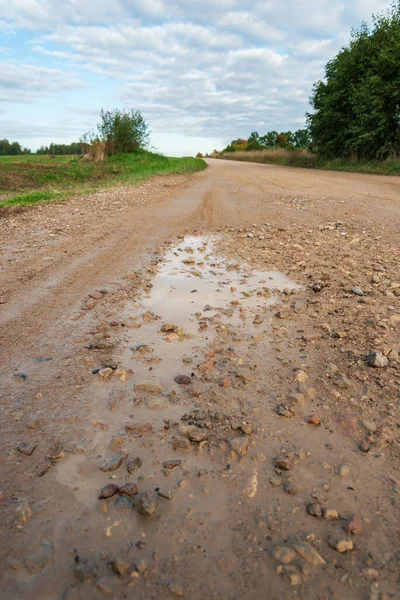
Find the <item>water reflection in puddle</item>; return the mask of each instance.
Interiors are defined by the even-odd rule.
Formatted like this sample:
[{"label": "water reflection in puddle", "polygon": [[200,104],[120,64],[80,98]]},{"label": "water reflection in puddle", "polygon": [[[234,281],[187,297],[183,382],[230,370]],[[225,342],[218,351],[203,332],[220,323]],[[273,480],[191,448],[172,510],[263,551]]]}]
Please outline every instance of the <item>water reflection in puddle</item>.
[{"label": "water reflection in puddle", "polygon": [[280,293],[284,291],[289,294],[300,287],[280,272],[258,272],[245,265],[228,263],[214,254],[212,238],[186,236],[182,242],[171,247],[160,264],[149,295],[141,297],[135,305],[129,307],[128,318],[137,319],[138,328],[133,330],[129,345],[123,357],[124,366],[132,368],[137,373],[145,371],[147,380],[160,382],[167,377],[171,382],[171,369],[182,365],[184,356],[190,372],[190,360],[203,347],[218,336],[222,340],[256,340],[262,337],[269,327],[267,308],[276,303]]}]

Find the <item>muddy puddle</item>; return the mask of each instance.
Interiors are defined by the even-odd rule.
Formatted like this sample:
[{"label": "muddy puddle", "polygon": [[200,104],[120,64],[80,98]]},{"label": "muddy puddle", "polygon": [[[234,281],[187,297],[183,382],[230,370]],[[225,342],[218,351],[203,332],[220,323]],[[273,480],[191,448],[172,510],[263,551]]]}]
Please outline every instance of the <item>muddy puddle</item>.
[{"label": "muddy puddle", "polygon": [[[238,410],[241,387],[253,379],[252,372],[255,352],[265,365],[268,361],[271,321],[271,306],[277,304],[282,293],[289,295],[301,288],[281,273],[253,271],[249,266],[228,263],[215,254],[213,238],[187,236],[178,244],[171,247],[157,265],[149,293],[142,293],[126,303],[120,322],[126,326],[120,328],[112,359],[125,374],[121,377],[115,374],[108,380],[95,379],[97,389],[88,421],[88,428],[80,432],[80,441],[86,448],[88,456],[69,456],[60,464],[56,474],[57,481],[70,487],[79,503],[95,506],[97,500],[96,493],[107,479],[98,466],[105,457],[117,453],[132,455],[132,445],[140,448],[140,457],[148,465],[159,465],[158,457],[172,455],[167,432],[180,424],[184,412],[189,413],[203,402],[204,382],[208,390],[208,404]],[[201,451],[184,457],[184,469],[204,468],[208,460]],[[154,488],[154,474],[152,468],[146,478],[150,489]],[[187,377],[191,385],[180,385],[175,379],[178,375]],[[215,366],[211,358],[216,348],[221,361]],[[218,392],[214,392],[212,381],[219,380]],[[226,376],[234,368],[237,379]],[[116,475],[110,474],[111,481]]]}]

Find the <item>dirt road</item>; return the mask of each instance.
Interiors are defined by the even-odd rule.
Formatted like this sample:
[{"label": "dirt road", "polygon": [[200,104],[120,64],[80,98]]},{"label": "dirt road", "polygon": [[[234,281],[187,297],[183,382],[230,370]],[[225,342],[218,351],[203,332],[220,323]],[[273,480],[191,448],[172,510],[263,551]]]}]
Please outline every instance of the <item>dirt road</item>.
[{"label": "dirt road", "polygon": [[209,169],[197,175],[160,177],[135,188],[114,189],[61,204],[4,212],[0,215],[1,471],[1,599],[56,600],[111,598],[261,599],[384,600],[400,597],[399,467],[400,399],[400,179],[209,160]]}]

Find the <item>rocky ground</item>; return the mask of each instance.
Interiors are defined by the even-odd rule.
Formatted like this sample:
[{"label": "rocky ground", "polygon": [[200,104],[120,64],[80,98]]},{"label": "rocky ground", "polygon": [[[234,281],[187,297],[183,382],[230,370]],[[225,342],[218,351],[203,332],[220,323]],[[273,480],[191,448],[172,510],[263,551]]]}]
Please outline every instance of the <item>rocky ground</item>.
[{"label": "rocky ground", "polygon": [[189,177],[160,177],[138,188],[125,188],[46,207],[4,212],[0,219],[0,251],[2,376],[0,488],[2,599],[174,598],[235,600],[239,598],[281,598],[386,600],[400,598],[399,561],[400,310],[399,225],[400,183],[397,178],[318,172],[211,160],[207,172]]}]

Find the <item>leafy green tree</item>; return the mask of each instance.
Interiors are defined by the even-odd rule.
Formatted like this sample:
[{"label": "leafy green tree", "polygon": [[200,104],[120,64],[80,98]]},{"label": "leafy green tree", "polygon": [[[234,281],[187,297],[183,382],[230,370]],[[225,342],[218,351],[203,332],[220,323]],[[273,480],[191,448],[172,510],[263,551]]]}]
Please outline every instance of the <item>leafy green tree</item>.
[{"label": "leafy green tree", "polygon": [[100,116],[101,120],[97,127],[99,138],[107,143],[107,150],[109,154],[129,153],[148,146],[150,134],[148,125],[140,111],[115,109],[110,111],[101,110]]},{"label": "leafy green tree", "polygon": [[383,158],[400,155],[400,0],[386,13],[374,16],[372,31],[364,23],[359,30],[353,31],[349,45],[341,50],[336,57],[326,65],[324,81],[317,82],[314,86],[310,101],[313,111],[307,115],[314,150],[327,158],[356,156],[361,159]]},{"label": "leafy green tree", "polygon": [[310,146],[311,140],[310,134],[308,129],[300,129],[293,133],[293,140],[292,142],[295,148],[307,148]]},{"label": "leafy green tree", "polygon": [[22,147],[19,142],[10,142],[6,139],[2,139],[4,140],[0,140],[0,155],[9,155],[13,156],[26,154],[30,154],[32,152],[28,148]]}]

